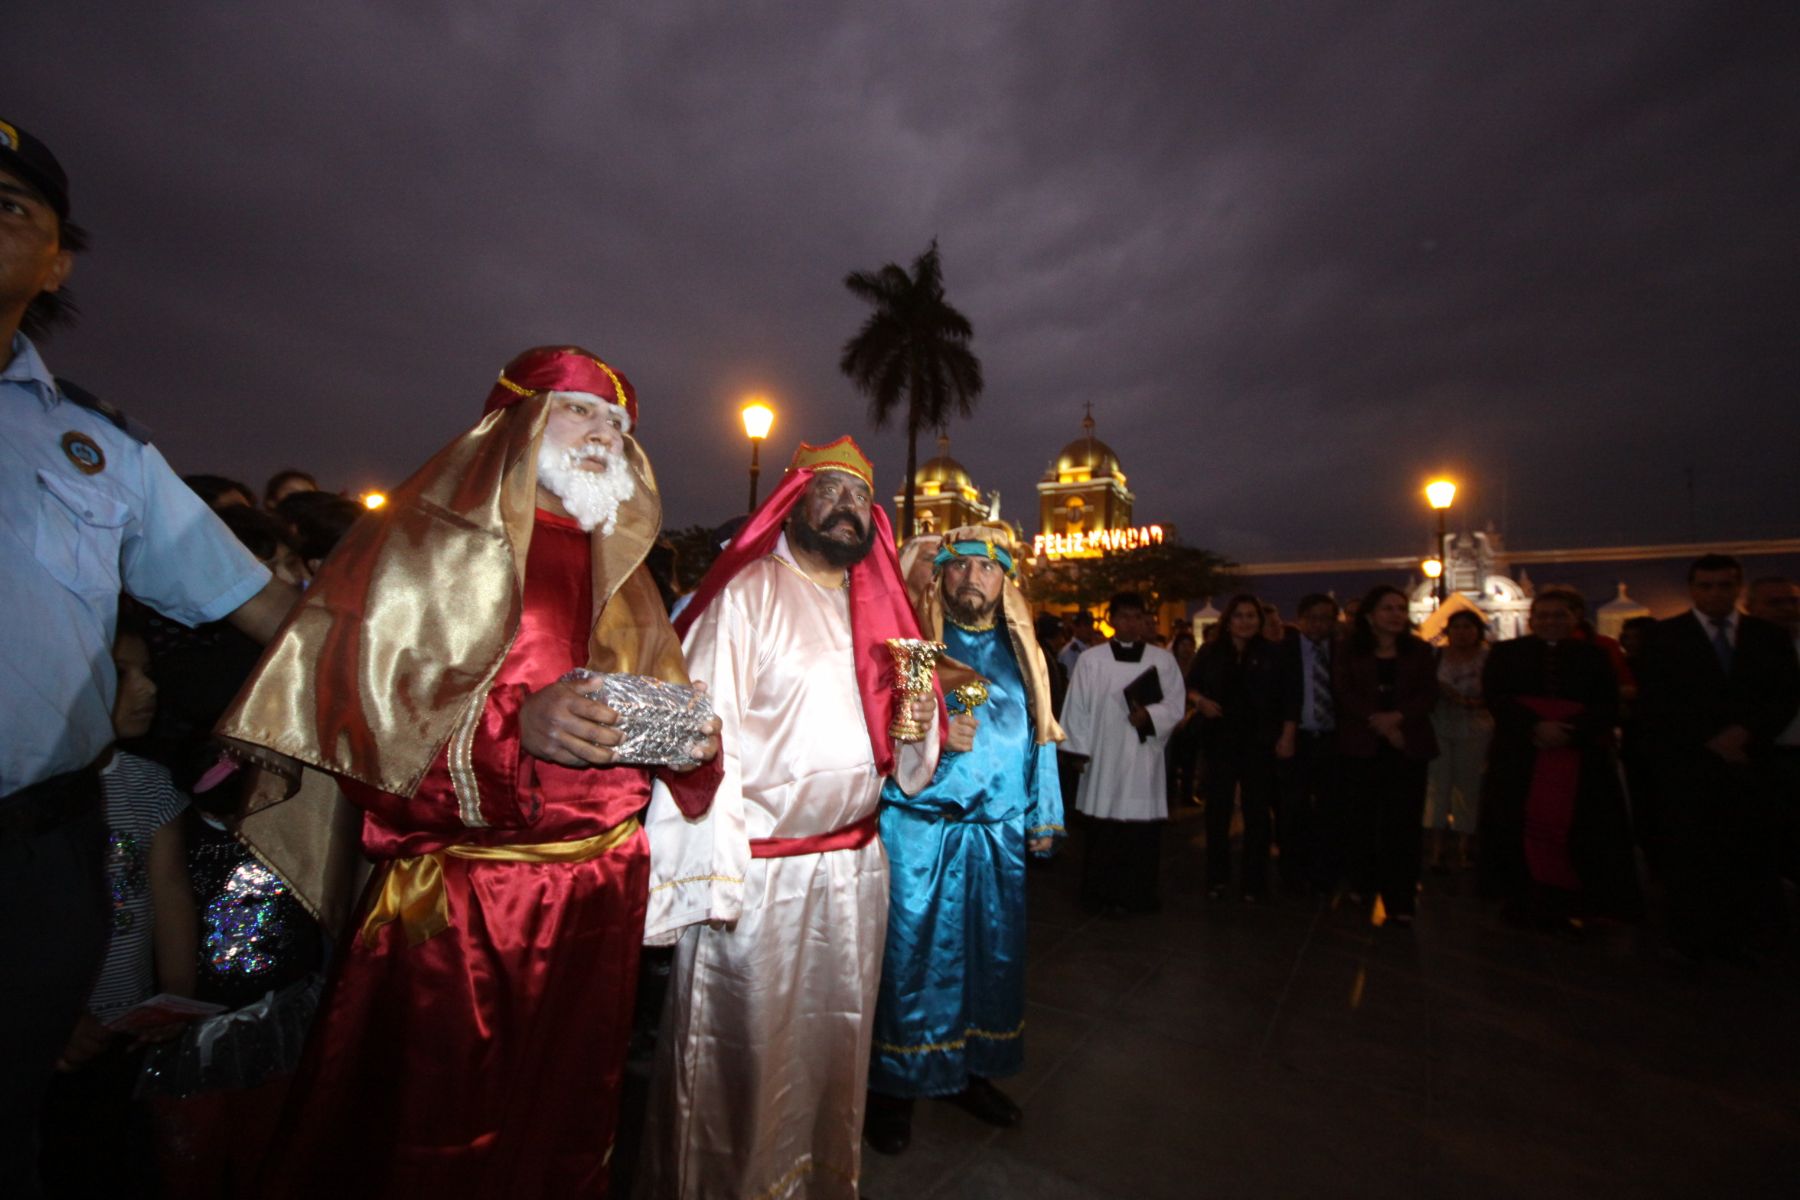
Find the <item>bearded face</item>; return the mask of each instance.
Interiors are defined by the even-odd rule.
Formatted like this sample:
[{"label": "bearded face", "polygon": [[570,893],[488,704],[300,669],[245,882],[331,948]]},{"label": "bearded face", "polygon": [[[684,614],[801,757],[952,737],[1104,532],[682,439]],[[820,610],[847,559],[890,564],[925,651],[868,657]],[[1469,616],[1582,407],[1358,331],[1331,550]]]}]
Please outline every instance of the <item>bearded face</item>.
[{"label": "bearded face", "polygon": [[799,548],[822,559],[832,567],[847,568],[861,561],[872,549],[875,529],[871,511],[872,497],[868,486],[858,478],[838,471],[820,471],[813,479],[788,521],[788,536]]},{"label": "bearded face", "polygon": [[943,566],[940,581],[945,612],[955,621],[966,626],[982,626],[991,622],[1000,603],[1005,582],[1005,570],[997,561],[977,556],[960,556],[952,559]]},{"label": "bearded face", "polygon": [[604,537],[615,532],[618,508],[635,494],[636,482],[623,455],[624,433],[630,424],[623,408],[585,393],[560,392],[550,395],[550,411],[538,458],[538,485],[555,496],[586,532],[598,528]]}]

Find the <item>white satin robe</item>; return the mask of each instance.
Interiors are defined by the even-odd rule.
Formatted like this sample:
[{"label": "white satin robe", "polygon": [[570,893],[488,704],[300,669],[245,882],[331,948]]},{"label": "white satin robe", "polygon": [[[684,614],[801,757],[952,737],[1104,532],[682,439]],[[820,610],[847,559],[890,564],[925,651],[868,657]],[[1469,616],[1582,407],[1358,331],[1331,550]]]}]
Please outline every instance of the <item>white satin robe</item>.
[{"label": "white satin robe", "polygon": [[[881,788],[854,674],[847,591],[817,585],[793,567],[784,537],[773,554],[749,566],[724,588],[687,634],[685,649],[691,678],[706,681],[722,723],[722,778],[711,809],[699,819],[686,819],[659,785],[648,812],[652,870],[646,942],[677,941],[637,1189],[643,1200],[762,1200],[856,1196],[869,1050],[888,906],[888,863],[879,839],[859,849],[752,859],[750,838],[812,836],[849,826],[877,811]],[[930,781],[937,757],[936,729],[925,743],[900,748],[895,780],[911,795]]]}]

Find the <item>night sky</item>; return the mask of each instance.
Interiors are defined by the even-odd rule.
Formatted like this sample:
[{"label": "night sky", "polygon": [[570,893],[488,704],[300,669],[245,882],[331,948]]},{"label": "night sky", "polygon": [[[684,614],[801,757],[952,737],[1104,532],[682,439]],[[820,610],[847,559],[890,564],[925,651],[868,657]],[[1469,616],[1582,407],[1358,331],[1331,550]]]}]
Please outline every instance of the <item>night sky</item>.
[{"label": "night sky", "polygon": [[938,237],[950,299],[971,317],[988,384],[977,418],[952,427],[952,452],[1035,533],[1035,482],[1092,404],[1099,435],[1119,452],[1145,520],[1241,561],[1405,553],[1430,545],[1420,485],[1439,468],[1464,481],[1459,513],[1499,524],[1521,548],[1792,535],[1800,404],[1800,5],[1773,3],[1090,3],[936,4],[254,3],[182,5],[25,4],[9,9],[0,114],[49,141],[71,174],[75,215],[95,236],[73,279],[85,322],[44,348],[52,365],[141,418],[177,469],[261,479],[291,463],[352,489],[396,482],[471,421],[501,363],[528,344],[575,340],[617,363],[635,382],[670,524],[715,523],[743,507],[748,453],[735,410],[747,392],[767,392],[780,413],[764,460],[783,465],[795,442],[855,433],[891,491],[902,477],[904,438],[875,434],[836,361],[867,310],[841,286],[846,272],[910,260]]}]

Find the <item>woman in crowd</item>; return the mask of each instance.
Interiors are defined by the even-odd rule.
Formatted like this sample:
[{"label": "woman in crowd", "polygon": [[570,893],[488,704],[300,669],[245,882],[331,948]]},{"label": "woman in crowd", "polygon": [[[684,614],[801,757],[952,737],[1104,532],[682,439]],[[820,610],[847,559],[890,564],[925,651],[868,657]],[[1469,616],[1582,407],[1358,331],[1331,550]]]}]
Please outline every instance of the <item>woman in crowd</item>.
[{"label": "woman in crowd", "polygon": [[1398,589],[1384,584],[1371,590],[1357,607],[1356,624],[1335,664],[1334,687],[1349,839],[1350,895],[1358,901],[1373,891],[1388,921],[1404,928],[1412,925],[1421,860],[1422,818],[1429,763],[1439,752],[1430,717],[1439,696],[1434,657],[1429,647],[1412,633],[1406,596]]},{"label": "woman in crowd", "polygon": [[1225,634],[1198,650],[1188,675],[1187,687],[1200,724],[1198,739],[1203,762],[1209,898],[1222,899],[1228,892],[1231,872],[1230,830],[1234,796],[1240,793],[1243,822],[1242,896],[1247,902],[1265,899],[1276,782],[1274,747],[1282,728],[1281,678],[1275,649],[1262,635],[1263,611],[1255,596],[1237,595],[1227,604],[1220,622]]},{"label": "woman in crowd", "polygon": [[[1167,742],[1165,750],[1168,797],[1172,812],[1180,805],[1186,805],[1194,800],[1197,788],[1198,737],[1200,721],[1190,697],[1185,717]],[[1185,681],[1198,651],[1193,633],[1187,628],[1178,626],[1169,646]]]},{"label": "woman in crowd", "polygon": [[1481,681],[1489,650],[1487,625],[1479,613],[1471,609],[1460,609],[1449,617],[1445,627],[1446,642],[1437,655],[1438,700],[1431,719],[1441,752],[1429,769],[1425,825],[1429,833],[1428,865],[1435,869],[1471,866],[1470,840],[1477,832],[1481,782],[1493,723],[1483,701]]},{"label": "woman in crowd", "polygon": [[1495,645],[1482,682],[1495,724],[1484,795],[1481,866],[1483,893],[1505,900],[1509,917],[1548,928],[1592,915],[1634,918],[1642,912],[1633,866],[1630,827],[1614,754],[1619,698],[1618,678],[1605,650],[1577,636],[1578,613],[1565,594],[1551,591],[1533,599],[1528,636]]}]

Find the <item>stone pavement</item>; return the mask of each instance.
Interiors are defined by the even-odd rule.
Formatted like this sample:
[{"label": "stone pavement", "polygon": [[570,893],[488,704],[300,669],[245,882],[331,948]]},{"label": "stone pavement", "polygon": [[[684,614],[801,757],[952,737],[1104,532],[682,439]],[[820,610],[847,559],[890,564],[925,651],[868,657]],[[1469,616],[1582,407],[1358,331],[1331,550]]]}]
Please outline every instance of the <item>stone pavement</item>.
[{"label": "stone pavement", "polygon": [[1165,842],[1164,913],[1116,920],[1089,916],[1075,903],[1079,845],[1032,876],[1027,1071],[1004,1084],[1027,1114],[1019,1128],[998,1132],[946,1103],[920,1102],[911,1149],[894,1159],[865,1150],[864,1193],[876,1200],[1123,1200],[1321,1197],[1587,1198],[1800,1196],[1800,966],[1793,954],[1755,970],[1718,966],[1691,977],[1662,962],[1651,931],[1603,928],[1576,942],[1507,927],[1469,894],[1466,877],[1429,876],[1414,931],[1372,928],[1364,915],[1295,900],[1207,905],[1200,891],[1202,838],[1195,808],[1173,825]]}]

